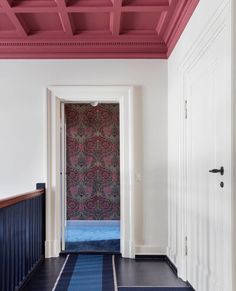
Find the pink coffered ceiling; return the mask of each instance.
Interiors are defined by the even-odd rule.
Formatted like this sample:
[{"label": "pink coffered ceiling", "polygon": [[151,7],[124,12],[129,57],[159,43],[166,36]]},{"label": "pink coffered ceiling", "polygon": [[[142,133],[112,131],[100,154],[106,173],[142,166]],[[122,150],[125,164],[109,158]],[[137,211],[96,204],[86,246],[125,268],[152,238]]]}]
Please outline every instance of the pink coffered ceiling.
[{"label": "pink coffered ceiling", "polygon": [[194,10],[199,0],[76,0],[0,0],[0,58],[167,58],[171,53]]}]

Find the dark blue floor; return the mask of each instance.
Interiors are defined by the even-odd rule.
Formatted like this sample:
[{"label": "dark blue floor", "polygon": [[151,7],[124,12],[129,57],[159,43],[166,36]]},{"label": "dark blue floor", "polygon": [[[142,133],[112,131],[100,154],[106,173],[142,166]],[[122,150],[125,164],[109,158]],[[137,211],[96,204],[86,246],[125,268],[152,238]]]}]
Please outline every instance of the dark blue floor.
[{"label": "dark blue floor", "polygon": [[61,275],[54,287],[55,291],[115,291],[114,286],[113,259],[112,255],[93,255],[77,254],[75,255],[68,255],[65,266]]},{"label": "dark blue floor", "polygon": [[[155,259],[137,259],[139,260],[124,259],[117,256],[115,265],[116,267],[116,274],[118,286],[118,291],[193,291],[189,285],[178,278],[166,262]],[[49,259],[45,259],[43,263],[39,266],[25,286],[20,291],[52,291],[66,258],[66,256],[61,256],[63,257]]]},{"label": "dark blue floor", "polygon": [[176,290],[181,291],[192,291],[190,285],[177,277],[168,264],[165,260],[161,260],[157,258],[147,259],[144,258],[135,260],[118,257],[116,259],[116,268],[117,280],[119,291],[172,291]]},{"label": "dark blue floor", "polygon": [[119,221],[85,221],[71,220],[67,221],[65,231],[65,251],[70,252],[92,251],[103,252],[120,252],[120,225]]}]

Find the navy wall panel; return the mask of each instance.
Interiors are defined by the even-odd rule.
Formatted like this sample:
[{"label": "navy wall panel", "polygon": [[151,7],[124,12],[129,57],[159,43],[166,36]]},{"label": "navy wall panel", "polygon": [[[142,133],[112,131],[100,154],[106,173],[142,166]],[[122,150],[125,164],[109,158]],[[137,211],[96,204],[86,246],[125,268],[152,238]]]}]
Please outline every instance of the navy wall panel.
[{"label": "navy wall panel", "polygon": [[22,284],[27,276],[38,262],[43,258],[44,254],[45,228],[45,194],[26,200],[17,203],[0,209],[0,291],[10,291],[17,290]]}]

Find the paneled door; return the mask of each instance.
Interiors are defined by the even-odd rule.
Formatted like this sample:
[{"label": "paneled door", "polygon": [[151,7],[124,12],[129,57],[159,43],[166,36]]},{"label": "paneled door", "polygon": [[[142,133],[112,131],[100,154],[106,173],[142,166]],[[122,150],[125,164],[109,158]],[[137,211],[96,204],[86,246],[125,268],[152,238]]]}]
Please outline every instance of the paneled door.
[{"label": "paneled door", "polygon": [[187,154],[186,169],[186,203],[187,215],[186,224],[187,228],[186,235],[187,279],[192,284],[196,291],[231,291],[231,211],[231,101],[229,72],[230,70],[226,34],[223,29],[195,62],[185,75],[184,89],[186,109],[186,150]]}]

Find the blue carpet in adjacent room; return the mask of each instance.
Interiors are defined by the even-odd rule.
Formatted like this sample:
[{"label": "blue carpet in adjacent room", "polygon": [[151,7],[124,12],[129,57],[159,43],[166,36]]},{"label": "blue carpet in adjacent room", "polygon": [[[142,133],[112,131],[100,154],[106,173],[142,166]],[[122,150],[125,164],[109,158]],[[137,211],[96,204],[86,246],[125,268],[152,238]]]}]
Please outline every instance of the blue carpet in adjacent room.
[{"label": "blue carpet in adjacent room", "polygon": [[120,252],[120,221],[113,221],[108,220],[104,221],[88,221],[68,220],[65,231],[65,250],[73,252],[89,251],[102,252]]},{"label": "blue carpet in adjacent room", "polygon": [[115,291],[115,279],[113,273],[113,261],[114,259],[112,255],[89,255],[82,254],[78,255],[68,255],[66,261],[52,291]]}]

